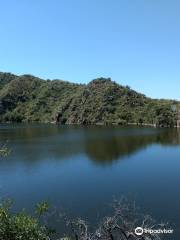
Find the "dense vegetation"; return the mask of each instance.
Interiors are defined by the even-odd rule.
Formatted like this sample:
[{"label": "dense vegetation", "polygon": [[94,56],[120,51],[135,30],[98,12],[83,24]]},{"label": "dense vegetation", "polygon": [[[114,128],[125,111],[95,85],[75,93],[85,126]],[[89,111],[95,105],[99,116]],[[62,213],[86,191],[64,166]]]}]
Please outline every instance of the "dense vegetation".
[{"label": "dense vegetation", "polygon": [[[9,201],[5,201],[0,204],[0,240],[50,240],[49,235],[50,233],[47,227],[40,224],[39,217],[37,216],[32,216],[28,214],[23,209],[21,212],[17,213],[16,214],[12,212],[11,207],[11,202]],[[46,205],[47,204],[43,203],[38,206],[37,207],[37,211],[38,215],[42,213],[46,207]]]},{"label": "dense vegetation", "polygon": [[176,123],[176,112],[174,107],[179,103],[177,101],[169,100],[159,100],[148,98],[145,95],[138,93],[127,86],[125,87],[114,82],[109,78],[99,78],[92,81],[86,85],[72,83],[60,80],[43,80],[33,76],[29,75],[16,76],[9,73],[0,73],[0,122],[52,122],[56,121],[62,124],[129,124],[155,124],[159,126],[174,126]]},{"label": "dense vegetation", "polygon": [[122,200],[113,202],[113,210],[112,215],[105,217],[99,224],[97,228],[96,227],[94,232],[84,220],[79,218],[75,220],[71,220],[65,216],[60,217],[68,229],[68,233],[60,234],[65,237],[58,237],[59,234],[54,230],[48,228],[48,226],[41,223],[40,218],[42,216],[48,211],[48,207],[47,203],[42,203],[38,204],[36,208],[35,215],[33,216],[29,214],[24,210],[18,213],[13,213],[11,209],[11,202],[9,201],[4,202],[0,203],[0,240],[126,240],[130,239],[135,240],[160,240],[161,238],[158,233],[145,233],[141,236],[135,235],[135,230],[137,226],[142,226],[143,228],[147,228],[151,230],[161,227],[163,229],[166,225],[161,222],[161,225],[157,224],[151,216],[142,214],[138,212],[134,204],[133,205],[124,200]]}]

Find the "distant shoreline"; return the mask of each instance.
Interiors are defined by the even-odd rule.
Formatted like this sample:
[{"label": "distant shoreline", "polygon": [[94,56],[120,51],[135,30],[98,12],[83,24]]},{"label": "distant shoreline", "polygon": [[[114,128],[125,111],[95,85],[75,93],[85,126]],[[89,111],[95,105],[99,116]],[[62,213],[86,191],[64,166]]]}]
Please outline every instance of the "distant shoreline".
[{"label": "distant shoreline", "polygon": [[146,123],[134,123],[118,124],[114,123],[104,124],[99,122],[99,123],[82,124],[75,123],[73,124],[63,124],[53,121],[46,121],[42,122],[38,121],[34,121],[30,122],[31,121],[15,122],[16,121],[12,122],[9,121],[5,122],[0,122],[0,126],[2,124],[11,124],[9,125],[16,124],[50,124],[60,126],[92,126],[121,126],[119,127],[132,126],[146,127],[157,128],[178,128],[179,130],[180,126],[173,126],[175,127],[169,126],[157,126],[156,124]]}]

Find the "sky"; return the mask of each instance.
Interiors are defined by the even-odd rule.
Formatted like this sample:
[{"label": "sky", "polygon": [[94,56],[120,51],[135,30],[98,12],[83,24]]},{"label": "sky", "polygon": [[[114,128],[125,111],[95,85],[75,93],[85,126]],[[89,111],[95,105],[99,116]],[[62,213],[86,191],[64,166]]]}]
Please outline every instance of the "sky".
[{"label": "sky", "polygon": [[180,99],[180,0],[61,0],[0,0],[0,71],[5,72],[11,72],[19,75],[24,74],[31,74],[46,79],[61,79],[79,83],[87,83],[93,79],[100,77],[110,77],[119,84],[126,85],[153,98],[165,98]]}]

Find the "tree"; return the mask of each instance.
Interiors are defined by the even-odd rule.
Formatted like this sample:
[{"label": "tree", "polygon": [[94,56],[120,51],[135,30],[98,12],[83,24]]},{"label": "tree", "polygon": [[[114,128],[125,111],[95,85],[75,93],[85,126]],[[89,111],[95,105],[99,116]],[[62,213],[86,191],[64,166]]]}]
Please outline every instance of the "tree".
[{"label": "tree", "polygon": [[156,122],[157,126],[164,127],[173,127],[175,124],[176,117],[174,112],[170,107],[166,106],[158,106],[156,109]]},{"label": "tree", "polygon": [[159,234],[155,233],[144,233],[140,236],[136,235],[135,230],[138,226],[142,228],[151,230],[156,229],[167,227],[167,224],[162,223],[158,225],[155,220],[149,215],[145,215],[139,212],[134,204],[129,203],[128,199],[123,198],[119,201],[115,200],[112,205],[113,209],[113,213],[111,216],[107,216],[102,220],[97,228],[93,232],[89,231],[90,227],[84,220],[79,218],[76,220],[69,220],[66,216],[65,219],[67,224],[70,228],[72,233],[69,239],[82,240],[160,240],[161,238]]},{"label": "tree", "polygon": [[5,201],[0,204],[0,240],[20,240],[18,239],[25,240],[50,240],[49,236],[48,235],[48,231],[46,227],[45,226],[41,226],[38,220],[38,218],[33,217],[27,214],[24,210],[14,215],[11,211],[11,202],[9,201]]},{"label": "tree", "polygon": [[[157,224],[155,220],[149,215],[145,215],[138,211],[136,207],[135,203],[129,203],[128,199],[123,198],[119,200],[120,201],[115,200],[112,205],[113,211],[111,216],[107,216],[100,222],[96,228],[92,231],[93,228],[87,224],[87,222],[79,218],[75,220],[72,220],[65,215],[60,214],[60,217],[63,218],[63,222],[69,227],[68,233],[65,238],[53,238],[52,235],[53,231],[46,225],[40,224],[40,217],[46,213],[48,216],[52,217],[51,213],[47,213],[48,209],[48,204],[45,202],[39,203],[36,207],[36,215],[32,217],[23,210],[16,214],[12,213],[11,208],[12,204],[11,201],[5,201],[0,204],[0,240],[59,240],[63,239],[70,240],[160,240],[161,238],[158,233],[153,233],[145,232],[140,236],[136,235],[135,230],[138,227],[145,229],[151,230],[156,229],[167,228],[168,224],[160,223],[162,224]],[[57,217],[57,212],[54,212],[56,215]]]}]

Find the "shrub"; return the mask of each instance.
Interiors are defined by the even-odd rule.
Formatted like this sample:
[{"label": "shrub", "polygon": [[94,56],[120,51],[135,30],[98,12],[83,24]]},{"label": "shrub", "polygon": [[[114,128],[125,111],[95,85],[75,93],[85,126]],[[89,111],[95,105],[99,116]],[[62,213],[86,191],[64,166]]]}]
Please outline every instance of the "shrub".
[{"label": "shrub", "polygon": [[31,216],[27,214],[24,210],[19,213],[15,214],[14,215],[11,211],[11,201],[7,201],[0,204],[0,240],[49,240],[48,231],[45,226],[41,226],[37,218]]}]

